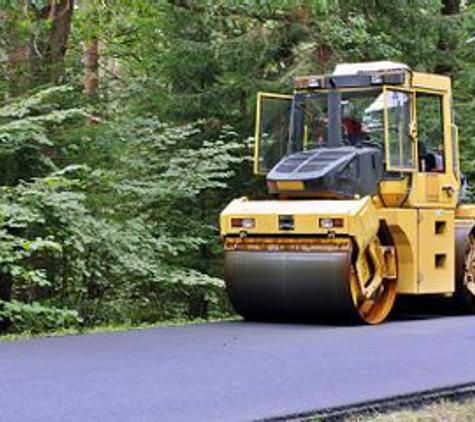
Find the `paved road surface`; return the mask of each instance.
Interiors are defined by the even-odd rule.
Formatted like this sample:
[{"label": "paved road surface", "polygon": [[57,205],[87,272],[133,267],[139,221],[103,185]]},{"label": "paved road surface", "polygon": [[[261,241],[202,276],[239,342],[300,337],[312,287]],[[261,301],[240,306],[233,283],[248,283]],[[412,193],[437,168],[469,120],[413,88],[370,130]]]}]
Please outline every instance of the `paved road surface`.
[{"label": "paved road surface", "polygon": [[475,381],[475,317],[449,317],[423,320],[391,322],[377,327],[335,327],[259,324],[233,322],[116,333],[29,340],[9,343],[0,342],[0,422],[58,422],[225,421],[246,421],[342,405],[458,383]]}]

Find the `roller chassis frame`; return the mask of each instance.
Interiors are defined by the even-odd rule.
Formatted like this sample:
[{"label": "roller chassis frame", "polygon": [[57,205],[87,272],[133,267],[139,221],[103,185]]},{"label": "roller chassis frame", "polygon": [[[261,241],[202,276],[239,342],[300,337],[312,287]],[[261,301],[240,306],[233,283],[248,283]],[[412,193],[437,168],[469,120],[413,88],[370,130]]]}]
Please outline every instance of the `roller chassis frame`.
[{"label": "roller chassis frame", "polygon": [[[295,84],[295,101],[311,92],[328,92],[329,126],[328,144],[324,147],[285,156],[267,175],[268,190],[274,199],[254,201],[243,198],[232,201],[220,216],[221,234],[225,243],[225,280],[231,301],[237,312],[249,319],[321,319],[361,321],[372,324],[384,321],[393,306],[396,296],[435,296],[452,297],[461,304],[460,310],[475,311],[475,205],[460,205],[461,193],[458,148],[458,131],[452,119],[451,81],[447,77],[414,72],[402,65],[393,71],[364,71],[364,77],[330,76],[299,78]],[[357,92],[361,84],[379,84],[384,107],[384,147],[380,154],[377,149],[360,146],[349,147],[340,145],[341,131],[338,103],[344,92]],[[437,172],[429,172],[419,166],[419,152],[417,120],[418,96],[429,96],[440,101],[443,142],[441,152],[445,168]],[[410,113],[407,135],[412,142],[403,145],[403,137],[398,139],[400,151],[405,148],[413,157],[401,167],[391,161],[394,138],[390,131],[390,99],[404,97]],[[260,93],[258,97],[255,158],[255,172],[260,175],[261,115],[266,99],[289,102],[293,96]],[[384,167],[374,166],[376,156],[384,156]],[[235,221],[247,221],[246,227],[237,227]],[[351,65],[359,72],[365,66]],[[326,221],[339,223],[330,227]],[[342,183],[350,177],[351,184]],[[373,156],[366,161],[361,158]]]}]

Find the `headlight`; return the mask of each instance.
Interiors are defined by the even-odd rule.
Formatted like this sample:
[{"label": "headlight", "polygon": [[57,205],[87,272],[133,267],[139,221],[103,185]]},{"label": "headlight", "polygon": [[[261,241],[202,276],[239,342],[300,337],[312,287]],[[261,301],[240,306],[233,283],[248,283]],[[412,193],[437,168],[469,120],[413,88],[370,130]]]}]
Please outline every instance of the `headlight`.
[{"label": "headlight", "polygon": [[323,228],[327,229],[334,228],[340,228],[344,226],[344,220],[341,218],[320,218],[319,223],[320,227]]},{"label": "headlight", "polygon": [[251,218],[232,218],[231,221],[231,227],[236,228],[251,229],[255,227],[255,219]]}]

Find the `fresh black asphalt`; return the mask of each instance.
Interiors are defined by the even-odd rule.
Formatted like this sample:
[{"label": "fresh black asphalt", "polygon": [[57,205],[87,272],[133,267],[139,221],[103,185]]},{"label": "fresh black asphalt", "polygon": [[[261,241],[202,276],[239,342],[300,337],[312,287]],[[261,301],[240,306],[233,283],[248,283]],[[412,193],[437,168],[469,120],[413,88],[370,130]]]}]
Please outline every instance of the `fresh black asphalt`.
[{"label": "fresh black asphalt", "polygon": [[475,317],[445,317],[430,319],[392,322],[378,326],[340,327],[229,322],[114,333],[25,340],[14,342],[0,342],[0,422],[57,422],[226,421],[247,421],[305,412],[475,381]]}]

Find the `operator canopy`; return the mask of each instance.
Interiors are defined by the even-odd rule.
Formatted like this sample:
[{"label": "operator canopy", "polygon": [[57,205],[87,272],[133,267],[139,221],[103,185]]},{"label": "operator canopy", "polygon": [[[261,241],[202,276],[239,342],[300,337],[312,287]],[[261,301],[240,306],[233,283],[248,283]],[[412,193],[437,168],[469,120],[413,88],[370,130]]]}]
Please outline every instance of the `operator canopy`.
[{"label": "operator canopy", "polygon": [[[405,65],[389,62],[338,65],[333,75],[313,76],[295,79],[295,95],[287,99],[275,98],[267,108],[264,102],[260,127],[258,165],[267,175],[268,184],[271,194],[282,190],[276,182],[296,181],[304,183],[303,195],[314,192],[342,198],[375,194],[382,176],[384,163],[385,109],[394,110],[395,128],[402,133],[410,123],[409,99],[405,93],[394,91],[387,93],[383,90],[383,84],[402,85],[406,82],[408,69]],[[400,157],[402,167],[410,157]]]},{"label": "operator canopy", "polygon": [[378,61],[376,62],[357,63],[351,64],[346,63],[342,64],[338,64],[335,68],[333,75],[351,75],[362,74],[367,73],[372,74],[380,72],[397,71],[410,71],[410,69],[407,65],[400,63],[389,61]]}]

